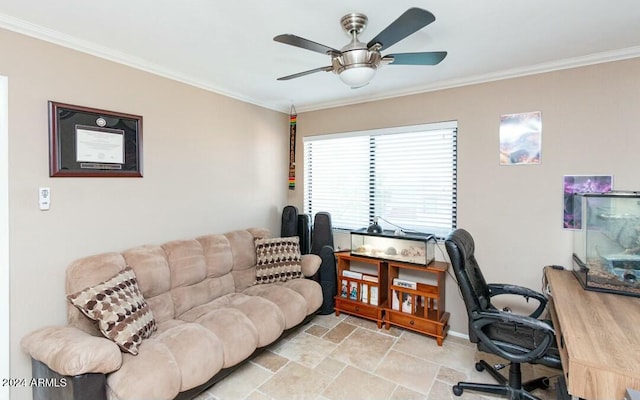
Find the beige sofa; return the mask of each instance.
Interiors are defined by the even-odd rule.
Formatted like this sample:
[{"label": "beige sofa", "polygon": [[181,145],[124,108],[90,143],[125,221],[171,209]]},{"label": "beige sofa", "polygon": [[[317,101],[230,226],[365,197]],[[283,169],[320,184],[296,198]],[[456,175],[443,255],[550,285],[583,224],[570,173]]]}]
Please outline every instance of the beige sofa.
[{"label": "beige sofa", "polygon": [[[199,237],[191,240],[178,240],[159,245],[145,245],[119,253],[106,253],[80,259],[68,267],[66,275],[66,295],[103,282],[129,266],[135,273],[140,291],[152,312],[157,330],[139,345],[137,355],[129,354],[101,334],[95,323],[73,306],[68,307],[68,326],[42,328],[24,337],[21,343],[23,350],[33,358],[35,375],[42,367],[47,371],[46,376],[102,378],[104,388],[89,388],[97,393],[89,396],[105,396],[109,399],[167,399],[192,397],[227,374],[258,351],[279,339],[284,333],[309,319],[322,304],[322,289],[313,279],[297,278],[282,282],[256,284],[256,252],[254,243],[256,239],[270,237],[266,229],[249,229]],[[320,258],[314,255],[302,255],[301,262],[303,276],[313,276],[320,264]],[[74,388],[67,380],[65,388],[51,388],[47,390],[68,390],[70,398],[85,397],[84,388]],[[34,397],[57,398],[50,394],[39,394],[34,391]]]}]

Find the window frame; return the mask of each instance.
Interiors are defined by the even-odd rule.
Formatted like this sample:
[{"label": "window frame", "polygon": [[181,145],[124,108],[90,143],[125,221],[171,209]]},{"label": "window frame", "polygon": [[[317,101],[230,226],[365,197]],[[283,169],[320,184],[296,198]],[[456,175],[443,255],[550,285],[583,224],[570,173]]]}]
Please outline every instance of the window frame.
[{"label": "window frame", "polygon": [[[313,198],[308,196],[309,189],[312,184],[309,179],[312,173],[308,168],[309,160],[307,159],[308,143],[325,140],[353,138],[362,136],[369,137],[370,141],[379,136],[418,132],[437,131],[449,131],[453,136],[451,140],[453,158],[451,164],[453,174],[452,178],[451,199],[451,229],[455,229],[457,225],[457,174],[458,154],[457,145],[458,121],[447,121],[441,122],[412,125],[347,132],[312,135],[304,137],[303,150],[304,148],[304,179],[303,210],[307,213],[313,212],[313,208],[312,204]],[[367,209],[368,225],[374,221],[374,217],[378,217],[390,225],[394,225],[394,221],[388,221],[384,219],[384,215],[376,215],[376,207],[375,180],[370,178],[376,174],[370,170],[368,198]],[[370,162],[369,164],[370,168],[375,168],[375,157],[370,154],[369,157]],[[338,227],[339,230],[353,230],[363,228],[361,227]],[[438,237],[443,237],[443,232],[436,232]],[[422,232],[425,233],[435,233],[433,232]],[[429,229],[426,225],[424,229]],[[370,143],[369,149],[372,148]]]}]

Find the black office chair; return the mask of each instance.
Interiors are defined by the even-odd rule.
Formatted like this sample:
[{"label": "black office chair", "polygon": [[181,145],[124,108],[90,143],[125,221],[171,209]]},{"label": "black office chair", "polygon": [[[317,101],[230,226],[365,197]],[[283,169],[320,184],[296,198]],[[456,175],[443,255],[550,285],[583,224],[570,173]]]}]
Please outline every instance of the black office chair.
[{"label": "black office chair", "polygon": [[[474,255],[474,239],[465,229],[457,229],[446,238],[445,245],[466,306],[469,320],[469,337],[471,342],[476,343],[479,350],[497,355],[509,361],[509,380],[501,375],[495,367],[482,360],[475,364],[476,371],[487,370],[499,384],[460,382],[453,386],[453,393],[460,397],[465,389],[505,396],[512,400],[521,399],[539,399],[528,392],[538,388],[549,388],[549,378],[543,377],[522,383],[521,363],[541,364],[554,368],[561,368],[561,363],[555,340],[555,334],[550,321],[537,320],[546,306],[547,300],[541,293],[519,286],[504,284],[487,284]],[[492,297],[502,294],[511,294],[523,296],[528,301],[531,297],[539,302],[538,306],[530,315],[525,316],[498,309],[491,303]]]}]

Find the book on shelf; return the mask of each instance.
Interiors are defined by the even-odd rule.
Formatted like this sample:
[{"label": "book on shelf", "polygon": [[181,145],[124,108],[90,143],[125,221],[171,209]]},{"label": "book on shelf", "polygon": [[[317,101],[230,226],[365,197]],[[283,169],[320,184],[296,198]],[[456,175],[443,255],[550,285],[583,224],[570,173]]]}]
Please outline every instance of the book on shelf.
[{"label": "book on shelf", "polygon": [[409,293],[405,293],[394,289],[392,292],[392,297],[391,304],[393,310],[400,311],[407,313],[412,313],[412,297]]},{"label": "book on shelf", "polygon": [[369,303],[368,292],[369,285],[364,283],[361,283],[360,288],[360,301],[364,302],[365,303]]},{"label": "book on shelf", "polygon": [[366,281],[374,283],[378,283],[379,281],[377,276],[372,275],[362,274],[362,278],[361,279]]},{"label": "book on shelf", "polygon": [[417,283],[412,281],[396,278],[394,278],[392,282],[394,286],[397,286],[415,290],[417,289]]},{"label": "book on shelf", "polygon": [[354,300],[358,300],[357,282],[349,282],[349,299]]},{"label": "book on shelf", "polygon": [[348,291],[347,280],[342,280],[341,283],[341,297],[347,297]]},{"label": "book on shelf", "polygon": [[344,277],[358,279],[362,279],[362,273],[352,271],[348,270],[343,270],[342,272],[342,276]]},{"label": "book on shelf", "polygon": [[370,286],[370,293],[369,300],[369,304],[377,306],[378,304],[378,287],[376,286]]},{"label": "book on shelf", "polygon": [[412,303],[413,299],[411,295],[407,293],[402,293],[402,312],[407,313],[412,313]]}]

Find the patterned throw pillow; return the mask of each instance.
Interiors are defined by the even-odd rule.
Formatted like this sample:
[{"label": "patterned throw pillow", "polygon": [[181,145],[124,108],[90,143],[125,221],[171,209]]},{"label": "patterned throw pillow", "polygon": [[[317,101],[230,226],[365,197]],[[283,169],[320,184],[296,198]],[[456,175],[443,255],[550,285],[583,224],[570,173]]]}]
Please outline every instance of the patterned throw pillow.
[{"label": "patterned throw pillow", "polygon": [[299,238],[297,237],[291,237],[264,239],[256,239],[255,243],[257,263],[256,266],[256,284],[267,283],[271,283],[279,281],[286,281],[290,279],[302,277],[301,258],[299,243]]},{"label": "patterned throw pillow", "polygon": [[67,296],[68,300],[90,319],[97,321],[99,328],[103,335],[117,344],[124,350],[134,355],[138,354],[138,346],[144,338],[148,338],[157,328],[153,315],[148,305],[140,292],[134,272],[131,268],[127,267],[116,275],[104,282],[97,285]]}]

